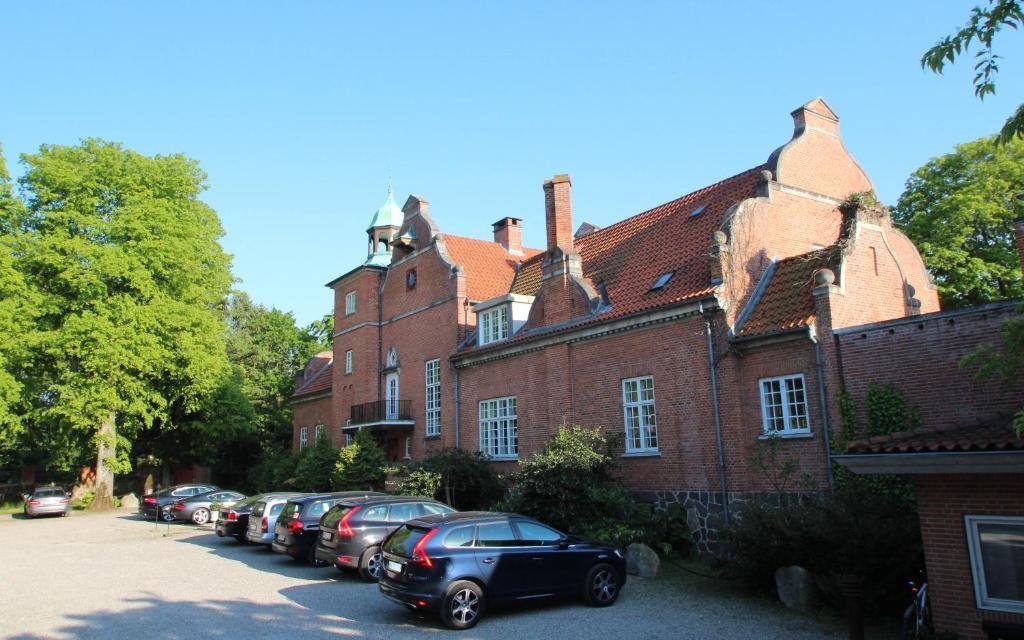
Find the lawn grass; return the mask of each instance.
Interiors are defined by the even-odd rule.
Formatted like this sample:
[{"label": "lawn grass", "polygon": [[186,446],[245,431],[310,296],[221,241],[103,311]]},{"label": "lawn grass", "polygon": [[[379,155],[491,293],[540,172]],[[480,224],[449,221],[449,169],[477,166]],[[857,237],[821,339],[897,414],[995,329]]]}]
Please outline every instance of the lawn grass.
[{"label": "lawn grass", "polygon": [[22,512],[24,507],[24,503],[19,501],[20,502],[12,502],[0,503],[0,515],[12,514]]}]

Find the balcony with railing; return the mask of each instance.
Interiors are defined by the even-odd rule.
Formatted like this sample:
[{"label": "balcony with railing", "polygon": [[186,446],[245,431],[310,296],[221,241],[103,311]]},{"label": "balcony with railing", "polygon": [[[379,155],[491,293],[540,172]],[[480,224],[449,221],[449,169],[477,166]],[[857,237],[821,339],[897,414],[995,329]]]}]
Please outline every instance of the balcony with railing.
[{"label": "balcony with railing", "polygon": [[350,416],[346,428],[359,428],[375,426],[384,427],[411,427],[415,424],[411,414],[411,400],[382,400],[354,405],[350,406]]}]

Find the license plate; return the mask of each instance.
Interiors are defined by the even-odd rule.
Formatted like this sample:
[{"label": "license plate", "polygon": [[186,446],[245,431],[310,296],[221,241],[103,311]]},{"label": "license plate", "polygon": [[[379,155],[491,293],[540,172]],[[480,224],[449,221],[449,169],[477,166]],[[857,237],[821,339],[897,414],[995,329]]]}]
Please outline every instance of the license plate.
[{"label": "license plate", "polygon": [[326,531],[321,533],[322,540],[329,541],[333,539],[333,533],[331,532],[326,532]]},{"label": "license plate", "polygon": [[277,535],[276,537],[277,541],[282,542],[286,539],[285,538],[283,535]]},{"label": "license plate", "polygon": [[386,568],[390,571],[397,573],[401,573],[403,564],[388,560],[386,563]]}]

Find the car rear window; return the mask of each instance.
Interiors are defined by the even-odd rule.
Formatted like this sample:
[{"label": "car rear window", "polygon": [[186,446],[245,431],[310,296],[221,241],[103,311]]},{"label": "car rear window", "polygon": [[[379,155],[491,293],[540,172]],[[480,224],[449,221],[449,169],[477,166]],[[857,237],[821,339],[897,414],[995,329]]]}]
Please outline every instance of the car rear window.
[{"label": "car rear window", "polygon": [[391,505],[388,515],[388,521],[393,523],[397,522],[399,523],[407,521],[421,515],[420,507],[417,503],[403,503]]},{"label": "car rear window", "polygon": [[348,505],[336,505],[328,511],[322,519],[321,526],[328,528],[335,528],[341,519],[352,507]]},{"label": "car rear window", "polygon": [[469,547],[473,545],[474,531],[474,527],[470,526],[455,528],[444,538],[444,545],[448,547]]},{"label": "car rear window", "polygon": [[318,517],[323,515],[327,511],[330,506],[329,502],[325,501],[317,501],[308,506],[303,512],[304,517]]},{"label": "car rear window", "polygon": [[280,514],[283,510],[285,505],[282,503],[278,503],[271,506],[269,513],[270,516],[274,516]]},{"label": "car rear window", "polygon": [[266,502],[257,502],[253,507],[251,511],[251,515],[257,518],[261,516],[266,508]]},{"label": "car rear window", "polygon": [[441,515],[455,512],[454,509],[446,505],[435,503],[423,503],[421,506],[426,514],[431,515]]},{"label": "car rear window", "polygon": [[36,497],[42,497],[63,496],[63,491],[59,489],[53,488],[45,488],[43,489],[38,489],[34,492]]},{"label": "car rear window", "polygon": [[405,524],[400,527],[388,538],[383,551],[396,555],[407,557],[412,557],[412,553],[415,546],[431,529],[416,527]]},{"label": "car rear window", "polygon": [[[301,505],[294,502],[288,502],[280,513],[280,518],[286,520],[292,518],[297,511],[301,513]],[[271,516],[273,513],[273,508],[271,511]]]}]

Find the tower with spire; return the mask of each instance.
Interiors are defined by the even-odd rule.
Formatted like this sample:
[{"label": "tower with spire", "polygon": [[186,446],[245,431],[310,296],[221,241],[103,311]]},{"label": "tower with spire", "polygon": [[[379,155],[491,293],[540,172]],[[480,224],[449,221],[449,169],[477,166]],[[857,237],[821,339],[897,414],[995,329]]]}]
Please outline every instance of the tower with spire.
[{"label": "tower with spire", "polygon": [[403,223],[404,214],[394,199],[390,176],[389,181],[386,201],[375,213],[367,230],[368,236],[368,256],[364,264],[385,267],[390,265],[392,257],[391,242],[399,231]]}]

